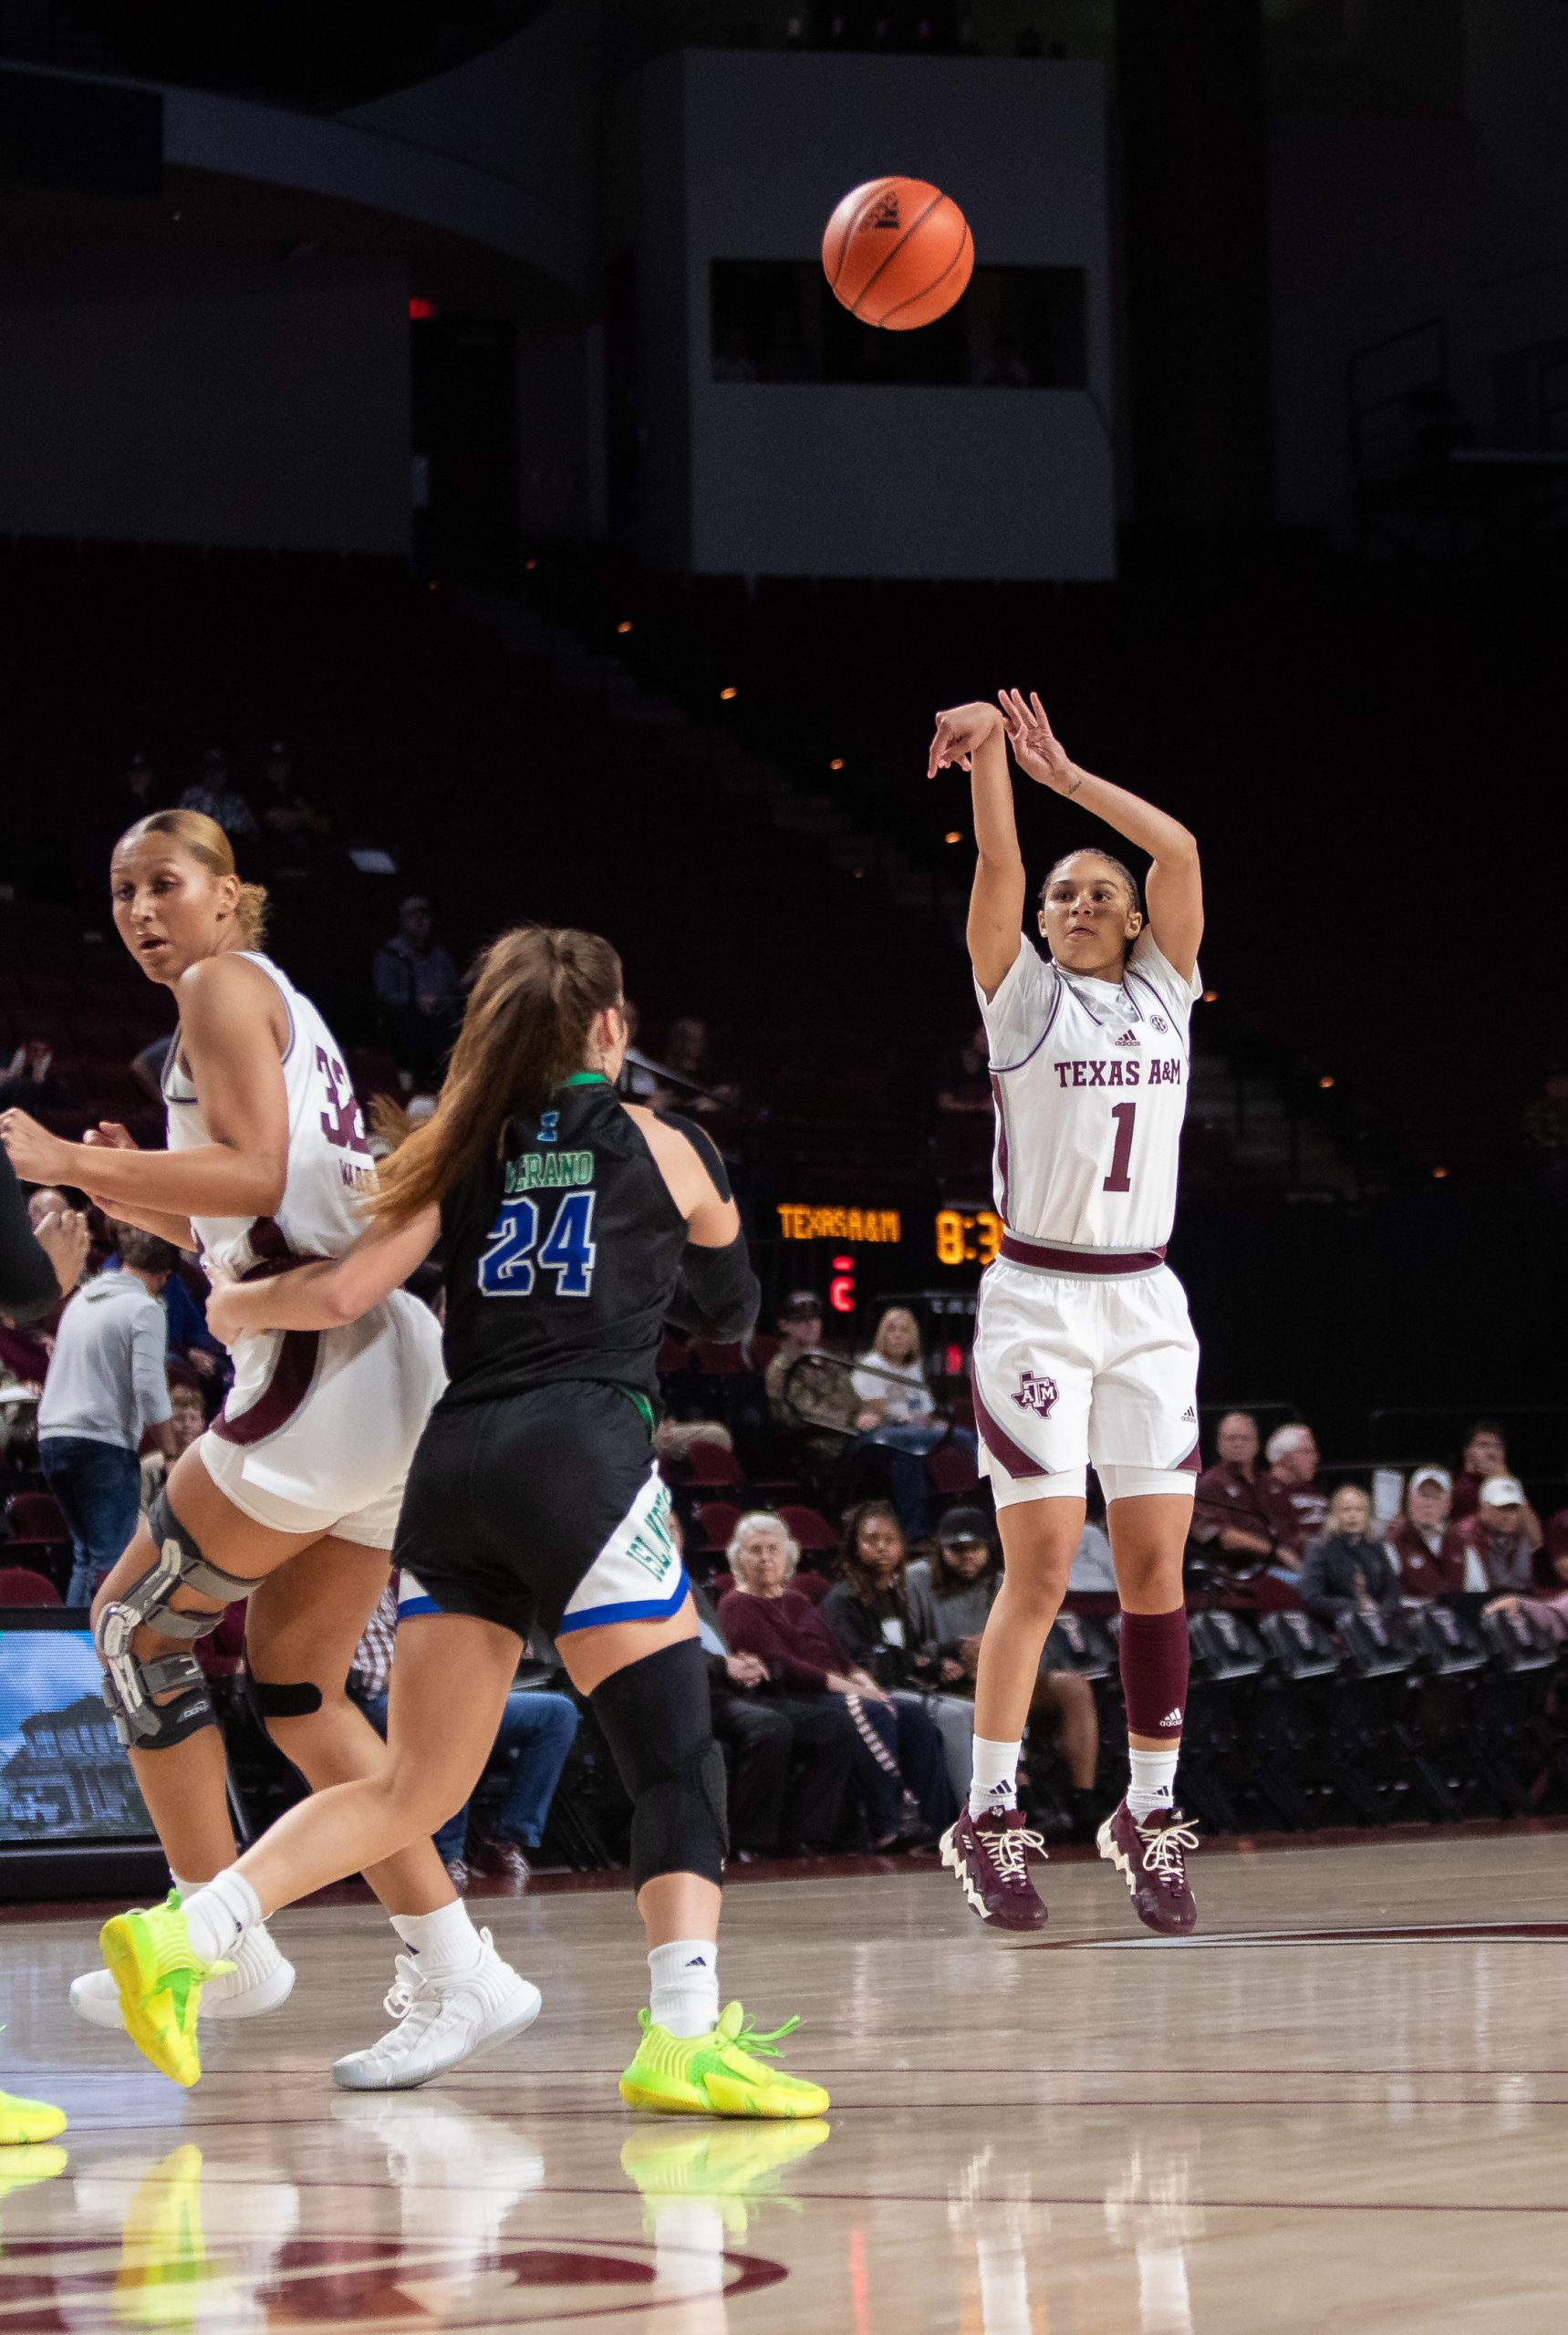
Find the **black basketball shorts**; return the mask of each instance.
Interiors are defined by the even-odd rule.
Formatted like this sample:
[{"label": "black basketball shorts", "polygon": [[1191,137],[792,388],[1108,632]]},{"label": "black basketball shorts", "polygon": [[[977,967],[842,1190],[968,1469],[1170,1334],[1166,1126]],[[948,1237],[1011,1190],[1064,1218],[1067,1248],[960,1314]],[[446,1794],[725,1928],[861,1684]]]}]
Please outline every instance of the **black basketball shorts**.
[{"label": "black basketball shorts", "polygon": [[400,1573],[400,1618],[433,1612],[472,1614],[526,1635],[536,1624],[553,1637],[620,1620],[664,1618],[679,1611],[690,1586],[671,1530],[670,1495],[653,1459],[649,1425],[631,1396],[605,1383],[565,1381],[522,1395],[436,1409],[424,1431],[410,1469],[392,1559]]}]

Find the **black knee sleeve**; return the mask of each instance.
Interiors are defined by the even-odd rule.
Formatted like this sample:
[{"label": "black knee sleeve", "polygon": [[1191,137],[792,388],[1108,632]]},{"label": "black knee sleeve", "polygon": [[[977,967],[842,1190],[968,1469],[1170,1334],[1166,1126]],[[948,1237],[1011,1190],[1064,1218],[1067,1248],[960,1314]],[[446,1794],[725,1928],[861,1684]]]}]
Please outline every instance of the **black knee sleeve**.
[{"label": "black knee sleeve", "polygon": [[614,1673],[588,1697],[632,1803],[631,1870],[636,1888],[664,1873],[691,1872],[721,1884],[728,1849],[725,1769],[711,1730],[707,1662],[696,1638],[669,1645]]}]

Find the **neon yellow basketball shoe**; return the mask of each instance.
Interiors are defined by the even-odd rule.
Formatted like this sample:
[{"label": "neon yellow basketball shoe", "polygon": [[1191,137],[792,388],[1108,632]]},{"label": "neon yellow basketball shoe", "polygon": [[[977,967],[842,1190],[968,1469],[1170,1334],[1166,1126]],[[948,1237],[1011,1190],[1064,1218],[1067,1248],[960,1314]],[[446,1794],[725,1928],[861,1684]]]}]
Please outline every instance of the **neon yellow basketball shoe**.
[{"label": "neon yellow basketball shoe", "polygon": [[763,2035],[744,2021],[740,2002],[731,2002],[711,2031],[692,2039],[679,2039],[653,2022],[647,2008],[639,2013],[643,2035],[634,2060],[618,2081],[622,2098],[632,2107],[665,2113],[787,2119],[821,2117],[830,2104],[824,2089],[763,2064],[758,2054],[776,2060],[779,2041],[800,2024],[794,2017],[776,2030]]},{"label": "neon yellow basketball shoe", "polygon": [[103,1961],[115,1981],[127,2032],[151,2064],[175,2082],[189,2088],[201,2078],[197,2016],[202,1987],[210,1979],[229,1974],[235,1966],[226,1961],[205,1962],[194,1950],[177,1893],[171,1890],[164,1905],[113,1916],[102,1925],[99,1941]]},{"label": "neon yellow basketball shoe", "polygon": [[28,2146],[51,2141],[67,2127],[66,2112],[56,2106],[0,2091],[0,2145]]},{"label": "neon yellow basketball shoe", "polygon": [[698,2199],[715,2207],[731,2239],[743,2239],[749,2227],[748,2209],[768,2201],[797,2213],[800,2207],[782,2183],[784,2169],[809,2153],[829,2138],[830,2124],[818,2121],[751,2122],[709,2126],[639,2126],[629,2134],[620,2150],[620,2164],[644,2198],[644,2232],[653,2236],[662,2213]]},{"label": "neon yellow basketball shoe", "polygon": [[202,2226],[201,2184],[203,2161],[200,2148],[186,2143],[149,2170],[123,2213],[120,2262],[114,2282],[113,2316],[122,2326],[153,2330],[193,2330],[211,2311],[214,2298],[211,2283],[233,2264],[216,2265],[210,2259]]}]

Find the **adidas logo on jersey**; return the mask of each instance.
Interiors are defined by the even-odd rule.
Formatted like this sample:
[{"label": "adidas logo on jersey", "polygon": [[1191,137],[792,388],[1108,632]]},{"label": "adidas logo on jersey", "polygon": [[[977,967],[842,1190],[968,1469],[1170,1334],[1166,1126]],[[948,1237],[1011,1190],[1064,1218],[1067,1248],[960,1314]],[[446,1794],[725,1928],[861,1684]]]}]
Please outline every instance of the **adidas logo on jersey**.
[{"label": "adidas logo on jersey", "polygon": [[1137,1047],[1139,1042],[1136,1032],[1128,1028],[1113,1042],[1119,1048]]},{"label": "adidas logo on jersey", "polygon": [[898,230],[900,224],[899,201],[896,192],[890,192],[882,198],[874,213],[863,224],[873,230]]},{"label": "adidas logo on jersey", "polygon": [[1196,1414],[1195,1409],[1192,1406],[1189,1406],[1182,1415],[1184,1423],[1196,1423]]}]

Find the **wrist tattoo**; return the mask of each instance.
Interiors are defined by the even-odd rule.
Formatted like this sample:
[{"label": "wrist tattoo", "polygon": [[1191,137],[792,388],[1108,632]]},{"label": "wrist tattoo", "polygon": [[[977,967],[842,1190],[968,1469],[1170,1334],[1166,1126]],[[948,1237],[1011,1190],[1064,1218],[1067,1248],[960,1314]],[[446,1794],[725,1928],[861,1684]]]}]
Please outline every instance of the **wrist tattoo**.
[{"label": "wrist tattoo", "polygon": [[1065,799],[1072,799],[1079,790],[1082,784],[1084,775],[1083,772],[1077,772],[1074,778],[1072,784],[1064,790]]}]

